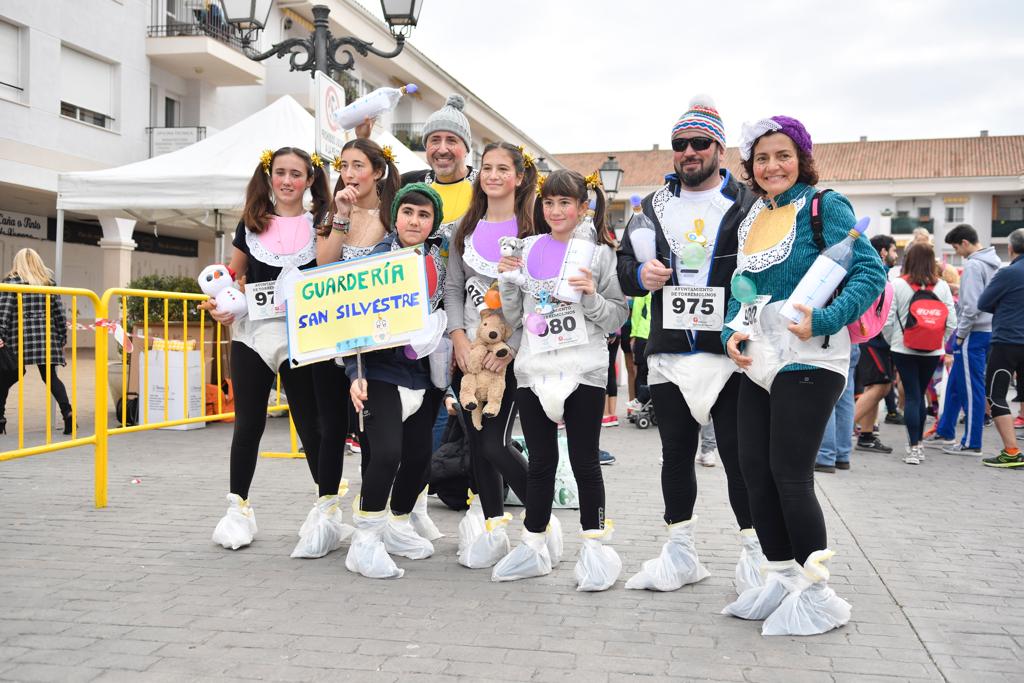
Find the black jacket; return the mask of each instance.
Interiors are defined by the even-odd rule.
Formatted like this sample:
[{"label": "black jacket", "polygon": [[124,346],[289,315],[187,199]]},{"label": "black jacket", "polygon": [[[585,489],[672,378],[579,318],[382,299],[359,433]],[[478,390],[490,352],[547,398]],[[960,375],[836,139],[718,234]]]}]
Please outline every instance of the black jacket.
[{"label": "black jacket", "polygon": [[[746,185],[739,182],[726,170],[722,170],[722,194],[734,201],[722,220],[716,240],[708,286],[725,288],[725,301],[730,298],[730,282],[736,266],[736,255],[738,247],[737,228],[757,197]],[[666,330],[662,328],[663,292],[659,290],[652,293],[650,334],[646,346],[646,355],[661,353],[687,353],[695,351],[724,354],[720,333],[716,331],[696,332],[695,348],[692,348],[686,330]],[[627,296],[643,296],[647,293],[639,279],[640,263],[635,259],[628,229],[621,242],[617,257],[617,269],[620,286]],[[657,256],[664,263],[669,263],[670,248],[662,227],[653,207],[653,196],[659,192],[668,192],[675,196],[679,196],[680,184],[676,174],[669,174],[666,186],[644,198],[641,210],[655,225]]]}]

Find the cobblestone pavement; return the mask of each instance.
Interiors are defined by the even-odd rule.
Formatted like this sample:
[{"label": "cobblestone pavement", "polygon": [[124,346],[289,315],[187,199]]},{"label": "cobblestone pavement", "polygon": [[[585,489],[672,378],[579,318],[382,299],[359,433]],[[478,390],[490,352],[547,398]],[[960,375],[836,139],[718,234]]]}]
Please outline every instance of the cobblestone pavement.
[{"label": "cobblestone pavement", "polygon": [[[407,575],[398,581],[371,581],[345,571],[343,550],[319,560],[289,560],[297,530],[314,498],[303,461],[260,459],[252,491],[260,530],[252,547],[232,553],[210,544],[210,533],[225,508],[230,425],[219,424],[198,432],[163,431],[119,436],[111,441],[110,506],[92,509],[91,447],[0,464],[0,679],[161,681],[231,679],[400,681],[437,680],[619,681],[624,680],[830,681],[907,680],[992,681],[1024,679],[1024,599],[1014,589],[1024,558],[1024,537],[1017,529],[1024,472],[986,469],[973,458],[931,452],[922,466],[908,466],[891,456],[855,452],[852,471],[816,475],[834,557],[832,586],[853,605],[853,620],[843,629],[811,638],[763,638],[758,624],[719,615],[733,595],[732,573],[738,552],[721,467],[699,468],[698,551],[713,575],[699,584],[664,594],[615,589],[601,594],[575,593],[572,568],[580,541],[567,532],[565,562],[548,577],[506,584],[491,583],[489,571],[471,571],[456,565],[454,532],[461,516],[431,499],[431,515],[448,536],[437,543],[434,558],[416,562],[397,558]],[[640,431],[627,423],[603,432],[603,444],[619,461],[603,470],[625,579],[663,543],[657,431]],[[287,449],[287,422],[272,420],[264,447]],[[901,428],[886,426],[881,434],[891,445],[903,442]],[[358,483],[358,459],[346,457],[346,474]],[[568,532],[577,526],[574,511],[558,512]],[[995,446],[996,434],[989,428],[985,445]]]}]

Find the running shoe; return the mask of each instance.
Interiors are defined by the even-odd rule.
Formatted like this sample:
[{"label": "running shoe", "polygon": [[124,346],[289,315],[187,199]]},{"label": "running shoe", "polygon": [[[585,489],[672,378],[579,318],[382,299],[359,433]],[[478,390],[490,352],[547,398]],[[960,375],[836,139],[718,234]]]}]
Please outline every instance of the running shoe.
[{"label": "running shoe", "polygon": [[1018,429],[1024,429],[1024,417],[1019,416],[1014,419],[1013,426]]},{"label": "running shoe", "polygon": [[717,457],[717,449],[706,452],[700,452],[696,457],[696,462],[705,467],[713,467],[716,465]]},{"label": "running shoe", "polygon": [[609,452],[599,448],[599,459],[600,465],[610,465],[616,462],[616,458]]},{"label": "running shoe", "polygon": [[851,466],[849,461],[837,461],[835,466],[837,470],[850,470]]},{"label": "running shoe", "polygon": [[901,413],[893,411],[886,414],[884,421],[886,424],[903,425],[906,423],[904,417]]},{"label": "running shoe", "polygon": [[625,406],[626,412],[626,416],[628,417],[636,411],[640,410],[644,406],[636,397],[627,402]]},{"label": "running shoe", "polygon": [[912,465],[919,465],[921,462],[923,454],[923,450],[921,446],[907,446],[907,452],[903,460],[904,463]]},{"label": "running shoe", "polygon": [[982,450],[979,448],[973,448],[967,447],[960,443],[956,443],[956,444],[942,449],[943,453],[954,455],[960,455],[973,456],[982,454]]},{"label": "running shoe", "polygon": [[947,439],[937,434],[934,434],[922,440],[921,445],[929,448],[942,449],[952,446],[956,443],[956,439],[954,438]]},{"label": "running shoe", "polygon": [[345,450],[350,453],[355,454],[361,454],[361,447],[357,438],[351,435],[346,438],[345,446]]},{"label": "running shoe", "polygon": [[1016,455],[1009,455],[1004,449],[996,456],[982,459],[982,464],[986,466],[998,468],[1011,468],[1024,467],[1024,454],[1020,453]]},{"label": "running shoe", "polygon": [[986,415],[984,419],[983,426],[986,427],[990,427],[993,423],[992,418],[988,415]]},{"label": "running shoe", "polygon": [[602,418],[601,423],[603,427],[615,427],[619,426],[619,421],[617,415],[607,415]]},{"label": "running shoe", "polygon": [[826,473],[836,473],[836,467],[827,465],[817,464],[813,467],[815,472]]},{"label": "running shoe", "polygon": [[858,438],[856,445],[856,449],[860,451],[874,452],[888,454],[893,452],[893,448],[885,445],[880,440],[877,435],[872,435],[870,439]]}]

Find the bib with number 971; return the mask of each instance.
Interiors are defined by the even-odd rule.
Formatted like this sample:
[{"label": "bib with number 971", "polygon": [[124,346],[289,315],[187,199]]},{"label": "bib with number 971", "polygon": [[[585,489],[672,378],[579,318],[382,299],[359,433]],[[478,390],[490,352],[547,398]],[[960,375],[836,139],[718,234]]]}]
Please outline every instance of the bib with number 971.
[{"label": "bib with number 971", "polygon": [[283,317],[286,312],[276,310],[274,296],[275,280],[247,284],[245,290],[249,319],[254,320],[259,320]]},{"label": "bib with number 971", "polygon": [[546,330],[541,334],[535,334],[530,331],[523,322],[531,352],[540,353],[583,345],[587,344],[589,340],[587,332],[585,319],[580,305],[572,303],[556,303],[551,313],[543,314],[547,325]]},{"label": "bib with number 971", "polygon": [[725,299],[723,287],[669,286],[662,289],[663,310],[662,315],[662,328],[667,329],[683,329],[699,331],[721,331],[724,323]]}]

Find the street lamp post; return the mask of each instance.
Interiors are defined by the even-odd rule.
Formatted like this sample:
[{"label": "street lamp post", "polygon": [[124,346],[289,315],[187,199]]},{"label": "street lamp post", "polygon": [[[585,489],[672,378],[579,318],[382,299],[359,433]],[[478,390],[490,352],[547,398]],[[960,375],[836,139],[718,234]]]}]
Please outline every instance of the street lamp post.
[{"label": "street lamp post", "polygon": [[[273,56],[282,57],[289,56],[290,71],[309,71],[312,78],[317,70],[329,75],[333,72],[353,69],[355,64],[354,51],[365,57],[371,54],[387,59],[397,57],[404,48],[406,37],[417,22],[423,0],[381,0],[381,6],[390,30],[396,41],[395,49],[388,52],[373,47],[372,43],[352,36],[334,37],[329,28],[329,7],[319,4],[312,8],[314,19],[314,31],[306,38],[290,38],[274,45],[267,51],[250,57],[256,61],[262,61]],[[261,30],[265,27],[272,0],[221,0],[226,20],[237,27],[250,39],[253,32]],[[339,50],[346,56],[340,60],[335,57]]]},{"label": "street lamp post", "polygon": [[624,172],[620,167],[615,156],[610,155],[598,170],[599,176],[605,192],[611,199],[617,192]]}]

